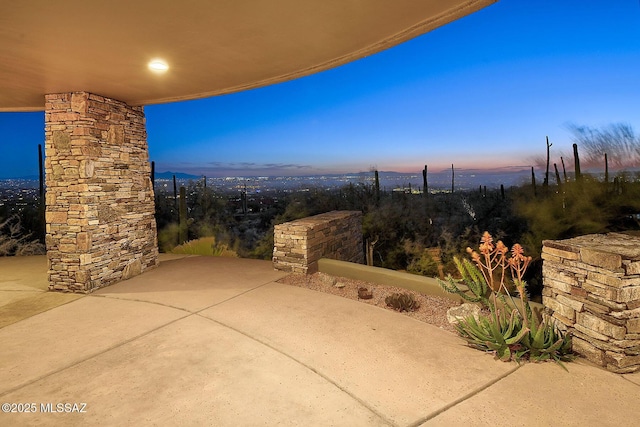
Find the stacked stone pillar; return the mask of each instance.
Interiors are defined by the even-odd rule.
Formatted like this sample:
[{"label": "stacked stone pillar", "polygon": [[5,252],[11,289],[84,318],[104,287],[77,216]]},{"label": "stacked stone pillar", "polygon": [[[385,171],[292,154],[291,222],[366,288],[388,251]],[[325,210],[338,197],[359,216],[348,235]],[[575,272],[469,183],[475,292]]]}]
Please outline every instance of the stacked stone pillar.
[{"label": "stacked stone pillar", "polygon": [[573,336],[573,350],[595,363],[617,373],[625,373],[640,370],[640,238],[624,234],[611,233],[604,235],[588,235],[566,240],[543,242],[543,304],[561,328],[570,331]]},{"label": "stacked stone pillar", "polygon": [[277,225],[274,228],[274,242],[273,263],[275,269],[298,273],[311,274],[318,271],[318,261],[322,258],[327,258],[357,263],[363,263],[362,226],[362,213],[358,211],[334,211]]},{"label": "stacked stone pillar", "polygon": [[142,107],[133,107],[119,101],[84,92],[46,95],[45,112],[46,241],[49,264],[48,276],[50,290],[86,293],[138,274],[158,263],[158,256],[153,188],[151,184],[144,113]]}]

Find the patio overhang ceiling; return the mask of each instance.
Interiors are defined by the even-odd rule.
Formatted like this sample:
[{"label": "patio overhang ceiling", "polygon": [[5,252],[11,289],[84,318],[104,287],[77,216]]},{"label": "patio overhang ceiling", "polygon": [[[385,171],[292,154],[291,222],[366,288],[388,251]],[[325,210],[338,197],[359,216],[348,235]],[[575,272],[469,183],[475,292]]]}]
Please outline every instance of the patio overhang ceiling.
[{"label": "patio overhang ceiling", "polygon": [[[225,94],[281,82],[322,71],[381,51],[479,10],[498,0],[216,0],[63,0],[0,0],[0,111],[36,111],[44,109],[44,94],[86,91],[123,101],[131,105],[143,105],[193,99]],[[170,67],[164,72],[151,70],[147,65],[156,58]]]}]

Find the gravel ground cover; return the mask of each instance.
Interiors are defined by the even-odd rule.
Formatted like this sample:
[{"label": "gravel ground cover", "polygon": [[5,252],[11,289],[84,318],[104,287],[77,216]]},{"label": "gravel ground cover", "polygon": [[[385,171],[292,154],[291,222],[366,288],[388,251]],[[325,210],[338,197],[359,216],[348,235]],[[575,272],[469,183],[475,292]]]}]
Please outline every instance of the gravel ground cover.
[{"label": "gravel ground cover", "polygon": [[[403,314],[433,325],[450,332],[455,333],[455,329],[448,323],[446,315],[447,309],[461,305],[453,300],[441,297],[425,295],[402,288],[378,284],[340,277],[332,276],[319,272],[311,275],[299,274],[291,274],[279,280],[280,283],[296,286],[336,295],[391,310],[385,303],[385,298],[394,293],[411,293],[420,304],[419,310],[401,313]],[[358,297],[358,288],[365,288],[372,292],[372,299],[363,299]]]}]

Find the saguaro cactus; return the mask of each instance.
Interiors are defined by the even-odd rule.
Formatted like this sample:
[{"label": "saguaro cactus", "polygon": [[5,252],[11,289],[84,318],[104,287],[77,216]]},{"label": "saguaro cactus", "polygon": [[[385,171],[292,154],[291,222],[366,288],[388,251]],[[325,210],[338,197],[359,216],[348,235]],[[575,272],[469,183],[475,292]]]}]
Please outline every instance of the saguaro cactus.
[{"label": "saguaro cactus", "polygon": [[556,163],[554,163],[555,174],[556,176],[557,186],[560,187],[561,187],[561,180],[558,168]]},{"label": "saguaro cactus", "polygon": [[151,163],[151,173],[150,177],[152,186],[155,190],[155,163],[153,160]]},{"label": "saguaro cactus", "polygon": [[248,212],[247,199],[247,194],[246,185],[245,183],[244,188],[241,193],[241,198],[242,214],[246,216]]},{"label": "saguaro cactus", "polygon": [[535,176],[534,167],[531,167],[531,180],[534,197],[535,196],[537,195],[536,184]]},{"label": "saguaro cactus", "polygon": [[582,177],[581,176],[580,163],[578,151],[578,147],[576,143],[574,143],[573,146],[574,159],[575,177],[576,181],[580,181]]},{"label": "saguaro cactus", "polygon": [[454,193],[454,179],[455,177],[454,166],[452,163],[451,170],[452,172],[451,177],[452,175],[451,184],[451,193]]},{"label": "saguaro cactus", "polygon": [[174,202],[174,207],[177,207],[177,186],[176,177],[174,173],[173,178],[173,184]]},{"label": "saguaro cactus", "polygon": [[553,145],[549,143],[549,139],[547,135],[546,140],[546,167],[545,178],[543,184],[543,188],[547,189],[549,185],[549,178],[550,158],[550,147]]},{"label": "saguaro cactus", "polygon": [[38,149],[39,171],[39,195],[41,203],[43,203],[44,197],[44,177],[43,158],[42,145],[38,143]]},{"label": "saguaro cactus", "polygon": [[185,243],[188,239],[188,228],[187,217],[186,194],[186,190],[184,186],[181,186],[180,189],[179,214],[179,244]]},{"label": "saguaro cactus", "polygon": [[[46,205],[45,201],[44,178],[44,172],[42,144],[38,144],[39,170],[39,193],[38,206],[39,216],[42,226],[42,230],[46,230],[46,222],[45,215]],[[44,239],[44,233],[42,237]]]},{"label": "saguaro cactus", "polygon": [[380,189],[379,174],[378,170],[375,170],[374,174],[375,180],[375,200],[377,206],[380,200]]},{"label": "saguaro cactus", "polygon": [[427,196],[428,194],[428,189],[427,170],[427,165],[425,165],[423,171],[422,170],[423,178],[423,195]]}]

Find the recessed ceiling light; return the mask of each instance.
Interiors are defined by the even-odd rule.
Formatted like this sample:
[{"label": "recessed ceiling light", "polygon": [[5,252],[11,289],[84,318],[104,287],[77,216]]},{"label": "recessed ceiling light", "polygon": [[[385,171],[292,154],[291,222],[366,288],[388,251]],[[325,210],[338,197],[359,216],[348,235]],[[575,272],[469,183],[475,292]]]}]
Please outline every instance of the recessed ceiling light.
[{"label": "recessed ceiling light", "polygon": [[168,64],[165,62],[161,60],[155,59],[157,60],[153,60],[150,62],[148,64],[149,69],[155,72],[166,72],[169,68]]}]

